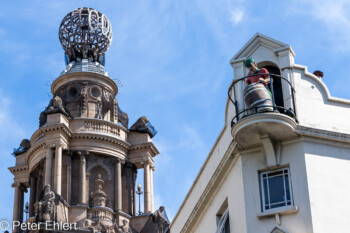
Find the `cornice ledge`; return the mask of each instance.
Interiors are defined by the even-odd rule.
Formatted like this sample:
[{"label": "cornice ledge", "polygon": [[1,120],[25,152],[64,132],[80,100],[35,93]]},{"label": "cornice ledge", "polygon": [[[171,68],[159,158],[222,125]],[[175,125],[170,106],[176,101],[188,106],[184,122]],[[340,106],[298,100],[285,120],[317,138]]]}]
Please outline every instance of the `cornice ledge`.
[{"label": "cornice ledge", "polygon": [[41,132],[46,133],[54,131],[63,131],[68,137],[72,137],[71,136],[73,132],[69,129],[69,127],[63,123],[58,124],[50,125],[40,128],[41,130]]},{"label": "cornice ledge", "polygon": [[133,145],[131,146],[130,151],[134,151],[145,150],[150,149],[152,153],[152,157],[154,157],[159,154],[159,151],[158,150],[152,142],[148,142],[146,143],[139,144]]},{"label": "cornice ledge", "polygon": [[105,135],[88,133],[73,133],[71,138],[74,139],[86,139],[99,140],[108,142],[119,145],[125,148],[126,149],[130,149],[130,144],[120,139],[113,137]]},{"label": "cornice ledge", "polygon": [[57,124],[46,126],[41,127],[34,132],[32,136],[30,141],[31,141],[32,146],[38,143],[39,141],[40,143],[42,139],[45,135],[45,133],[51,133],[49,132],[59,131],[63,132],[66,136],[67,137],[71,137],[73,132],[70,130],[68,126],[62,123],[61,124]]},{"label": "cornice ledge", "polygon": [[[114,96],[117,95],[118,91],[118,87],[116,83],[109,77],[105,75],[97,73],[82,71],[80,72],[68,73],[60,76],[52,83],[51,88],[51,93],[55,93],[61,85],[63,85],[72,81],[82,81],[86,80],[99,79],[107,83],[111,86]],[[106,88],[110,89],[107,85]]]},{"label": "cornice ledge", "polygon": [[21,165],[23,166],[18,166],[10,167],[8,168],[10,172],[14,175],[17,173],[27,171],[29,169],[27,165]]},{"label": "cornice ledge", "polygon": [[300,125],[298,125],[295,131],[297,134],[305,136],[309,136],[326,139],[329,139],[337,141],[345,142],[349,143],[350,141],[350,134],[345,133],[341,133],[333,131],[326,130],[309,127]]}]

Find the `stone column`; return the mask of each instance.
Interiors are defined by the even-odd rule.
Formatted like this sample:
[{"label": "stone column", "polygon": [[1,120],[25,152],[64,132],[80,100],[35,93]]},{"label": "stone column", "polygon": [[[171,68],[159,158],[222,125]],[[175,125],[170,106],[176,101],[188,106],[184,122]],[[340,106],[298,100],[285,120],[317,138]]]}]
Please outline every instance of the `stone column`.
[{"label": "stone column", "polygon": [[49,147],[47,147],[47,153],[45,167],[45,185],[50,184],[51,186],[52,168],[52,156],[53,158],[52,149]]},{"label": "stone column", "polygon": [[34,203],[38,201],[39,201],[41,190],[42,192],[40,185],[41,187],[41,183],[42,179],[44,179],[44,180],[43,184],[45,182],[45,177],[41,178],[43,177],[38,176],[40,177],[36,177],[36,192],[35,199]]},{"label": "stone column", "polygon": [[36,189],[37,178],[35,176],[31,176],[30,179],[30,197],[29,204],[30,202],[29,207],[29,217],[34,216],[34,206],[36,199],[36,191],[37,187]]},{"label": "stone column", "polygon": [[[19,183],[15,183],[12,185],[15,189],[14,199],[13,216],[13,221],[20,221],[20,212],[19,214],[20,206],[21,192],[20,188],[20,184]],[[15,227],[12,232],[16,233],[20,231],[17,230],[19,230],[18,227]],[[22,204],[23,206],[23,203]]]},{"label": "stone column", "polygon": [[55,190],[57,193],[57,194],[61,195],[61,189],[62,171],[62,145],[58,144],[56,145],[55,162],[55,173],[54,177],[55,185]]},{"label": "stone column", "polygon": [[153,214],[154,210],[154,196],[153,181],[153,172],[155,169],[156,168],[152,165],[150,168],[150,190],[151,196],[150,194],[151,198],[151,211]]},{"label": "stone column", "polygon": [[85,155],[84,155],[80,152],[78,152],[79,156],[80,163],[79,174],[79,203],[84,204],[86,204],[86,167],[86,160]]},{"label": "stone column", "polygon": [[132,192],[133,200],[133,215],[136,215],[137,211],[136,213],[137,210],[136,209],[137,204],[136,199],[136,185],[137,173],[137,169],[134,169],[133,172],[132,186],[133,188],[132,187],[133,192],[132,190],[133,194]]},{"label": "stone column", "polygon": [[114,197],[115,205],[115,210],[121,210],[122,208],[122,182],[121,165],[121,160],[118,159],[116,163],[115,164],[115,193]]},{"label": "stone column", "polygon": [[146,213],[150,213],[151,211],[151,201],[150,182],[150,174],[149,176],[150,170],[150,166],[149,161],[146,161],[144,164],[144,212]]},{"label": "stone column", "polygon": [[71,168],[72,164],[71,155],[69,155],[69,158],[66,169],[67,175],[67,182],[66,191],[67,189],[66,197],[67,199],[65,200],[69,203],[71,203]]},{"label": "stone column", "polygon": [[23,221],[24,207],[24,192],[27,192],[25,187],[21,185],[20,188],[20,194],[19,209],[19,220],[22,224]]}]

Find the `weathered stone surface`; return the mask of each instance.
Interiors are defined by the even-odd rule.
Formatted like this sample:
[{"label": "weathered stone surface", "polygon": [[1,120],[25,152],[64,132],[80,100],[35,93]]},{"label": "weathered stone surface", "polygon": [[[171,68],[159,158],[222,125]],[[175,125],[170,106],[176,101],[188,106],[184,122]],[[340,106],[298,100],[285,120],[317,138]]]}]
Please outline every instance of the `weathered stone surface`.
[{"label": "weathered stone surface", "polygon": [[[31,188],[29,203],[30,207],[29,216],[30,221],[60,221],[70,223],[77,223],[80,232],[129,233],[140,233],[145,223],[135,230],[132,225],[132,219],[136,217],[137,209],[135,192],[136,186],[137,169],[143,169],[143,165],[146,161],[153,167],[153,157],[159,154],[150,137],[154,136],[146,118],[140,120],[140,124],[134,127],[137,132],[129,132],[128,127],[129,120],[128,114],[122,111],[116,98],[118,91],[118,86],[107,74],[102,66],[83,57],[68,64],[66,70],[52,83],[51,90],[53,97],[44,111],[40,113],[39,128],[31,137],[31,141],[27,140],[22,142],[16,157],[16,166],[9,168],[14,176],[15,195],[14,220],[23,219],[24,193],[27,187]],[[148,195],[148,209],[152,213],[153,195]],[[145,182],[152,184],[152,176],[147,176]],[[142,126],[148,127],[149,132],[144,133]],[[148,193],[152,193],[152,185],[148,185]]]},{"label": "weathered stone surface", "polygon": [[148,117],[142,116],[131,126],[130,131],[133,131],[143,133],[148,133],[151,138],[155,136],[158,133],[152,125],[147,118]]}]

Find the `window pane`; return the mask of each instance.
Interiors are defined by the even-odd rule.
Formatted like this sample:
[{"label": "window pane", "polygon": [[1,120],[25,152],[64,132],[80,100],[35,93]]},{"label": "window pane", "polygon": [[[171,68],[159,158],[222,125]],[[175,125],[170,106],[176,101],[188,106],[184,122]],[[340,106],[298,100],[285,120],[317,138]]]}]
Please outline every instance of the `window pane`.
[{"label": "window pane", "polygon": [[276,208],[285,206],[287,205],[283,202],[281,203],[271,204],[271,209],[274,208]]},{"label": "window pane", "polygon": [[229,218],[227,218],[226,221],[224,229],[224,231],[222,232],[226,233],[230,233],[230,227],[229,222]]},{"label": "window pane", "polygon": [[268,198],[267,183],[267,179],[265,179],[264,178],[263,183],[264,197],[265,209],[269,209],[268,203],[269,204]]},{"label": "window pane", "polygon": [[289,179],[288,174],[286,174],[285,179],[286,192],[287,200],[291,200],[290,194],[289,183]]},{"label": "window pane", "polygon": [[270,202],[272,203],[283,202],[285,198],[284,188],[283,177],[281,176],[277,176],[275,177],[269,178],[269,184]]},{"label": "window pane", "polygon": [[289,169],[285,168],[277,171],[264,172],[260,174],[261,179],[262,199],[262,205],[264,210],[269,210],[275,208],[292,205],[292,200],[290,186]]},{"label": "window pane", "polygon": [[277,176],[283,175],[283,171],[278,171],[276,172],[270,172],[268,173],[268,177]]},{"label": "window pane", "polygon": [[[225,233],[230,232],[229,229],[229,225],[226,224],[229,224],[229,214],[227,209],[224,214],[221,217],[220,215],[220,219],[217,227],[216,233]],[[227,227],[228,225],[228,230],[227,232]]]}]

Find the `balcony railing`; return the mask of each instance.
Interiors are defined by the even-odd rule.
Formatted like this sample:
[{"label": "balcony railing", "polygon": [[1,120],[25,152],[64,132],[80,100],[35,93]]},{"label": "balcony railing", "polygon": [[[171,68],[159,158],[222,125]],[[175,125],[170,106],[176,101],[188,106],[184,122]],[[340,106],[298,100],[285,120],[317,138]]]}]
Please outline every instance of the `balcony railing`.
[{"label": "balcony railing", "polygon": [[[237,122],[243,118],[254,114],[261,113],[266,113],[271,112],[283,114],[287,115],[291,117],[297,122],[296,115],[294,95],[295,95],[295,91],[292,85],[288,80],[283,77],[279,75],[275,74],[263,73],[265,74],[253,74],[233,81],[231,85],[228,90],[228,96],[230,100],[234,105],[236,114],[233,118],[231,122],[231,127],[233,127]],[[271,101],[261,101],[262,104],[257,103],[260,101],[254,101],[258,104],[251,104],[251,106],[247,106],[243,92],[247,95],[247,92],[255,92],[247,90],[248,86],[255,85],[255,84],[246,85],[246,78],[254,76],[260,76],[262,75],[268,75],[269,77],[270,83],[266,85],[266,89],[269,88],[271,95]],[[264,85],[260,85],[260,91]],[[273,86],[275,81],[275,87]],[[233,93],[233,99],[231,98]]]}]

